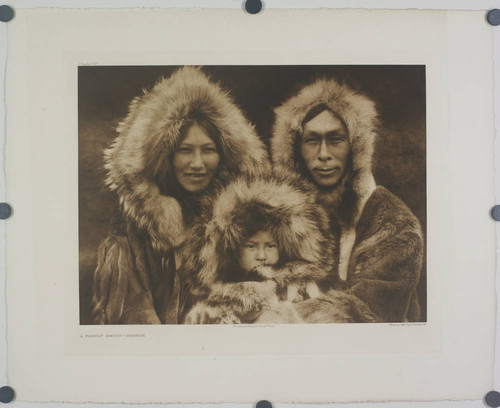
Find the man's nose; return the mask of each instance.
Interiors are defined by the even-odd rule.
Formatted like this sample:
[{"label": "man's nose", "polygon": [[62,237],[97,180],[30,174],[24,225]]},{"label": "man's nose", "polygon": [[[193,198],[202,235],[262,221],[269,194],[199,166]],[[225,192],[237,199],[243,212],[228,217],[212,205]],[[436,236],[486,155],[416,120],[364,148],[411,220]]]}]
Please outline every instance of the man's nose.
[{"label": "man's nose", "polygon": [[201,151],[197,150],[196,149],[193,153],[193,156],[190,165],[190,167],[194,169],[198,169],[203,168],[204,164],[202,158]]},{"label": "man's nose", "polygon": [[318,159],[322,161],[327,161],[331,159],[332,158],[330,153],[329,152],[327,144],[325,140],[322,140],[321,144],[320,145],[318,155]]}]

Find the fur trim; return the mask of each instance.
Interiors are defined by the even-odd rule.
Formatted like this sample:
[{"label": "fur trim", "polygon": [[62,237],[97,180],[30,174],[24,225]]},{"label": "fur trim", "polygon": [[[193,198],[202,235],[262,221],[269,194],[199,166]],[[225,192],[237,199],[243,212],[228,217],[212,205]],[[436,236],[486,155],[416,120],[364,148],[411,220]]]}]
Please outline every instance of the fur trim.
[{"label": "fur trim", "polygon": [[[186,242],[185,252],[187,259],[183,268],[195,296],[211,293],[215,284],[224,283],[224,276],[231,276],[230,269],[235,267],[234,262],[228,261],[229,253],[235,255],[239,247],[245,240],[256,219],[266,218],[280,249],[280,259],[286,259],[287,263],[281,267],[269,268],[264,267],[260,273],[263,279],[274,279],[279,284],[310,281],[320,281],[334,275],[333,269],[335,264],[335,244],[329,232],[329,222],[325,211],[315,203],[314,188],[305,180],[287,171],[283,170],[275,174],[255,177],[240,177],[226,187],[213,202],[207,223],[199,226],[194,233],[200,239]],[[234,291],[226,291],[228,296],[232,296],[237,301],[241,294]]]},{"label": "fur trim", "polygon": [[110,236],[101,243],[98,249],[98,264],[94,274],[94,294],[91,302],[92,312],[92,319],[95,324],[115,323],[120,320],[124,309],[125,298],[127,293],[128,279],[125,271],[129,270],[133,264],[129,246],[127,241],[124,237]]},{"label": "fur trim", "polygon": [[357,242],[351,256],[346,287],[349,291],[365,301],[376,314],[385,322],[398,322],[405,321],[410,311],[414,319],[418,319],[418,310],[409,310],[411,300],[420,277],[423,260],[424,243],[421,228],[418,220],[401,200],[383,187],[379,186],[369,199],[357,226]]},{"label": "fur trim", "polygon": [[302,302],[294,304],[297,313],[306,323],[371,323],[379,321],[377,317],[368,307],[365,303],[355,296],[341,291],[333,290],[316,299],[306,300]]},{"label": "fur trim", "polygon": [[184,324],[238,324],[242,323],[241,319],[229,308],[224,305],[210,305],[204,302],[199,302],[191,309],[184,320]]},{"label": "fur trim", "polygon": [[302,323],[306,323],[297,312],[296,304],[289,302],[281,302],[270,310],[265,311],[256,319],[254,323],[259,324],[283,324]]},{"label": "fur trim", "polygon": [[320,193],[320,200],[328,207],[341,205],[340,201],[339,192],[345,188],[352,188],[356,196],[355,210],[348,223],[353,224],[361,212],[364,204],[375,188],[375,184],[371,169],[374,144],[378,122],[374,102],[365,96],[355,92],[348,87],[333,80],[321,79],[305,87],[296,95],[287,100],[284,104],[275,109],[275,121],[271,143],[271,155],[274,166],[278,168],[285,168],[296,172],[300,171],[295,155],[295,148],[296,140],[302,133],[302,123],[310,110],[319,105],[324,105],[337,114],[344,122],[347,128],[352,152],[351,186],[345,186],[329,192]]},{"label": "fur trim", "polygon": [[278,324],[301,323],[373,323],[379,321],[375,315],[365,304],[356,297],[350,294],[340,291],[332,290],[317,298],[296,302],[281,302],[268,310],[264,310],[254,322],[258,324]]},{"label": "fur trim", "polygon": [[169,196],[167,191],[163,191],[157,180],[165,180],[171,167],[170,158],[180,140],[180,130],[190,113],[196,111],[213,123],[220,133],[220,141],[224,162],[218,176],[221,180],[229,174],[256,174],[267,165],[267,154],[263,144],[250,124],[228,94],[218,84],[212,83],[200,69],[192,67],[185,67],[176,71],[168,78],[160,80],[151,91],[144,91],[144,95],[136,98],[130,103],[128,116],[117,127],[118,136],[105,152],[106,183],[110,189],[117,192],[123,214],[141,229],[147,232],[155,249],[166,250],[180,246],[184,239],[184,226],[181,208],[177,200]]}]

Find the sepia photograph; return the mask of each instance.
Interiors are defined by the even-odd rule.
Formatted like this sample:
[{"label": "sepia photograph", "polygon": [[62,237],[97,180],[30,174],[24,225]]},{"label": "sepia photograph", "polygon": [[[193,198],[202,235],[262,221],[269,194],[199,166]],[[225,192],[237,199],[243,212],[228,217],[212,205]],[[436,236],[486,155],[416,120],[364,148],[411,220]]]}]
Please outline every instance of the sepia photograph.
[{"label": "sepia photograph", "polygon": [[80,325],[362,323],[427,322],[426,215],[426,65],[274,65],[224,66],[78,66],[78,184]]},{"label": "sepia photograph", "polygon": [[274,404],[386,404],[395,400],[425,405],[428,401],[478,403],[494,388],[495,332],[497,320],[495,220],[490,216],[495,200],[495,143],[493,33],[483,11],[328,9],[302,10],[265,8],[258,16],[248,14],[239,10],[128,9],[124,10],[18,9],[8,29],[9,50],[6,71],[6,196],[14,211],[6,224],[6,376],[20,402],[251,404],[264,399]]}]

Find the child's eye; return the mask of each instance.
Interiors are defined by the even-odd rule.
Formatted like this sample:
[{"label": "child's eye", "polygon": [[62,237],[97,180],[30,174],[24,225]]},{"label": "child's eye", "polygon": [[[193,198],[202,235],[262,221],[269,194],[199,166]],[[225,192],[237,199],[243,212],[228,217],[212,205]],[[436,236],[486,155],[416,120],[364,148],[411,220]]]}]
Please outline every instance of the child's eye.
[{"label": "child's eye", "polygon": [[208,147],[210,148],[205,148],[204,151],[206,153],[217,153],[217,149],[213,147]]},{"label": "child's eye", "polygon": [[276,244],[272,243],[273,244],[267,244],[267,247],[270,248],[276,248]]},{"label": "child's eye", "polygon": [[191,151],[190,148],[184,147],[180,147],[177,151],[181,153],[189,153]]},{"label": "child's eye", "polygon": [[255,248],[255,245],[253,244],[246,244],[245,247],[251,249]]}]

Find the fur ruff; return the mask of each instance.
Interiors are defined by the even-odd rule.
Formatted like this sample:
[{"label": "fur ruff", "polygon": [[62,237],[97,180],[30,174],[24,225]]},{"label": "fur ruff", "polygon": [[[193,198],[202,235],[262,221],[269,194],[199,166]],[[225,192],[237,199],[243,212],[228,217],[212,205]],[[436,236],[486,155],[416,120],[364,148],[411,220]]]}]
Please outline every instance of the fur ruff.
[{"label": "fur ruff", "polygon": [[[271,143],[271,153],[273,164],[276,168],[284,168],[300,173],[298,162],[295,149],[297,139],[302,133],[302,123],[310,110],[319,105],[323,105],[338,115],[346,125],[352,152],[352,168],[350,173],[342,179],[341,185],[330,191],[319,191],[319,201],[332,210],[339,219],[347,227],[352,226],[360,215],[364,204],[375,188],[375,184],[371,170],[374,145],[378,123],[377,114],[374,103],[366,96],[356,93],[347,86],[330,79],[321,79],[305,87],[297,94],[275,109],[275,121]],[[345,203],[345,211],[335,211],[346,197],[344,192],[352,190],[354,195],[349,203]],[[347,210],[353,212],[347,215]]]},{"label": "fur ruff", "polygon": [[357,226],[357,244],[353,250],[350,261],[348,274],[350,278],[346,284],[347,291],[354,294],[367,303],[372,311],[378,315],[384,322],[398,322],[405,321],[411,315],[413,320],[419,320],[418,302],[412,297],[416,296],[415,288],[419,280],[423,261],[424,242],[419,222],[403,202],[383,187],[379,186],[369,199]]},{"label": "fur ruff", "polygon": [[199,68],[183,67],[175,72],[168,78],[162,79],[149,91],[144,90],[144,95],[137,97],[130,103],[128,115],[119,125],[117,129],[118,135],[110,147],[105,150],[105,168],[107,172],[106,184],[112,190],[117,192],[121,209],[126,218],[149,235],[154,249],[165,251],[179,246],[186,238],[181,206],[162,186],[171,170],[171,157],[181,139],[180,130],[191,112],[197,112],[214,124],[220,133],[220,141],[223,159],[217,177],[221,181],[230,174],[258,174],[267,164],[267,154],[263,144],[250,124],[228,94],[217,84],[212,82]]},{"label": "fur ruff", "polygon": [[[248,313],[257,312],[270,308],[277,301],[276,290],[291,284],[305,287],[310,282],[323,282],[335,275],[335,243],[329,232],[329,223],[327,215],[320,205],[316,204],[315,189],[306,181],[292,173],[283,170],[276,173],[252,177],[240,177],[228,185],[211,204],[206,223],[199,223],[191,241],[187,241],[183,249],[186,260],[181,271],[189,285],[194,301],[202,301],[209,305],[228,304],[241,315],[248,317]],[[256,220],[265,218],[278,243],[281,259],[287,260],[284,264],[273,267],[263,267],[257,271],[261,276],[263,281],[230,282],[225,280],[225,276],[231,276],[232,268],[240,268],[235,264],[237,250],[247,238]]]},{"label": "fur ruff", "polygon": [[360,300],[355,296],[341,291],[331,290],[315,299],[308,299],[297,303],[283,302],[271,309],[265,311],[256,319],[255,323],[260,324],[313,323],[319,324],[330,323],[373,323],[379,321],[376,315]]}]

